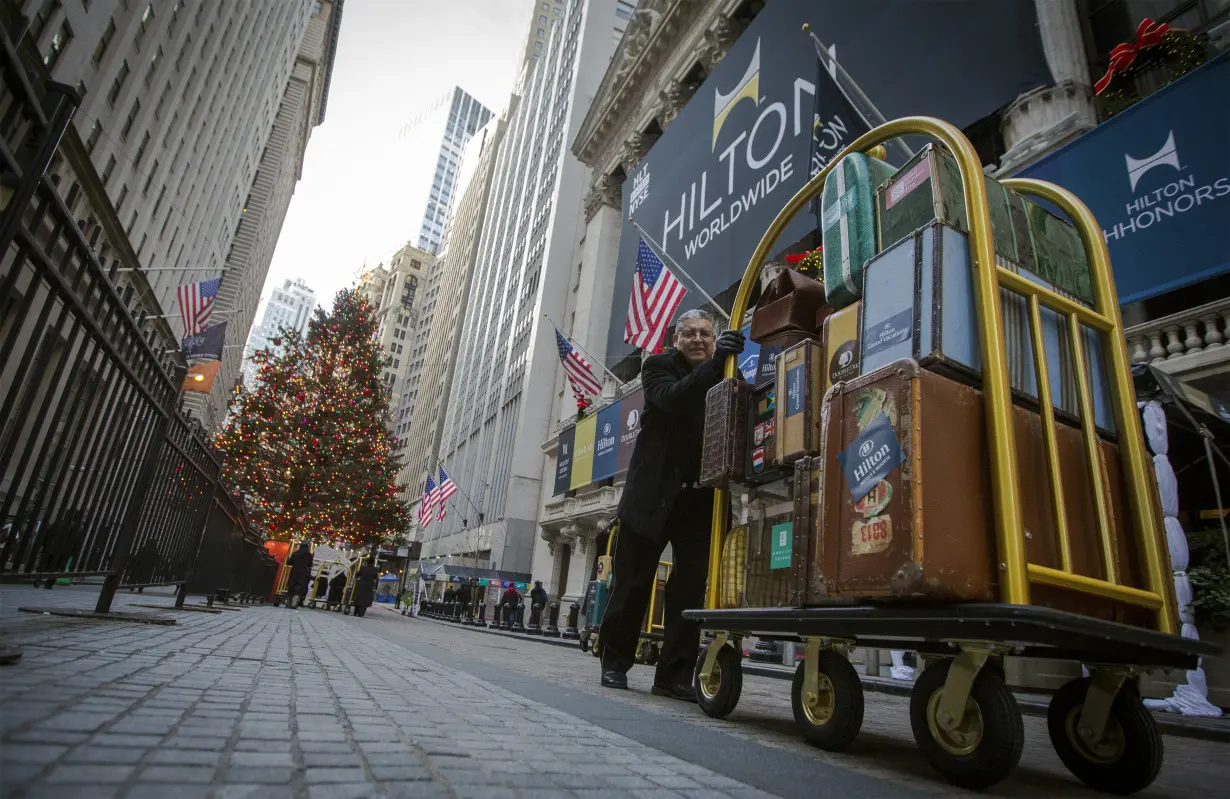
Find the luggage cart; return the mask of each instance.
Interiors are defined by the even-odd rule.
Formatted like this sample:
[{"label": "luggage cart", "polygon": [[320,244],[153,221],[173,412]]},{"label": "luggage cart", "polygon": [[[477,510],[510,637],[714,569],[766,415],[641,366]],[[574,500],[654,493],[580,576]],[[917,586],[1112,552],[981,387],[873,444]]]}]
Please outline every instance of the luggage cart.
[{"label": "luggage cart", "polygon": [[[361,560],[356,560],[354,564],[349,564],[340,559],[332,559],[323,563],[317,568],[310,584],[309,595],[305,603],[312,609],[316,608],[318,602],[324,605],[326,610],[343,611],[345,615],[350,615],[350,599],[354,591],[355,573]],[[332,603],[327,600],[329,581],[326,577],[325,597],[321,597],[317,589],[327,570],[334,566],[341,567],[346,576],[346,580],[339,603]]]},{"label": "luggage cart", "polygon": [[[639,636],[635,654],[636,662],[647,665],[656,665],[664,637],[664,601],[665,587],[673,564],[669,561],[659,561],[657,571],[643,628]],[[597,579],[591,582],[586,596],[587,622],[580,635],[579,644],[582,651],[589,651],[596,657],[600,657],[601,650],[599,644],[601,621],[604,616],[611,586],[610,581],[614,576],[613,571],[609,574],[599,574]],[[613,562],[611,552],[619,528],[616,524],[608,537],[605,555],[608,570]],[[603,571],[604,567],[601,561],[598,565],[599,572]]]},{"label": "luggage cart", "polygon": [[[976,151],[958,129],[935,118],[911,117],[891,121],[859,137],[803,187],[774,219],[752,256],[731,310],[733,320],[744,316],[768,252],[795,214],[820,194],[833,165],[850,152],[867,152],[894,137],[923,134],[943,144],[957,160],[965,194],[974,277],[988,439],[1000,603],[848,603],[826,607],[717,609],[720,557],[728,523],[729,493],[715,492],[706,608],[683,613],[714,635],[697,660],[694,683],[699,705],[710,717],[725,717],[737,706],[742,683],[740,638],[749,635],[804,644],[806,654],[792,681],[793,717],[804,737],[821,748],[840,751],[854,741],[864,717],[860,678],[847,658],[850,647],[914,648],[931,659],[912,690],[910,724],[920,750],[935,769],[953,784],[974,790],[998,783],[1016,767],[1024,741],[1021,715],[1001,665],[1006,655],[1081,661],[1091,675],[1063,686],[1051,700],[1047,727],[1057,755],[1077,778],[1096,789],[1127,795],[1151,784],[1161,766],[1162,742],[1152,717],[1139,700],[1138,675],[1155,668],[1194,669],[1199,655],[1216,654],[1214,645],[1178,637],[1168,558],[1164,550],[1134,397],[1119,307],[1102,230],[1086,206],[1064,189],[1034,179],[1005,179],[1002,185],[1058,207],[1077,226],[1091,267],[1095,308],[1091,310],[996,264],[986,186]],[[1145,590],[1121,584],[1115,558],[1106,485],[1093,479],[1096,529],[1105,580],[1074,573],[1065,511],[1047,360],[1040,332],[1043,307],[1066,318],[1080,410],[1085,466],[1097,476],[1099,463],[1081,325],[1103,332],[1128,503]],[[1001,287],[1024,297],[1028,307],[1049,481],[1053,495],[1061,569],[1027,562],[1000,299]],[[1156,629],[1146,629],[1030,604],[1030,584],[1043,584],[1155,611]],[[727,359],[725,377],[735,376],[735,358]]]}]

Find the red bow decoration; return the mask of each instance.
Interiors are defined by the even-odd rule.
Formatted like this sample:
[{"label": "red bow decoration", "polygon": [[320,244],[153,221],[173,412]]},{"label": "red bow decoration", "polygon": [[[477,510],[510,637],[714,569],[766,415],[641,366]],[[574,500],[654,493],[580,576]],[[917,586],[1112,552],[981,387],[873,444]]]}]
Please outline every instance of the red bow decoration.
[{"label": "red bow decoration", "polygon": [[823,247],[819,247],[814,250],[805,252],[798,254],[789,254],[784,257],[787,264],[792,265],[799,263],[815,252],[821,252]]},{"label": "red bow decoration", "polygon": [[1159,44],[1163,34],[1171,29],[1168,24],[1155,22],[1148,18],[1144,18],[1138,27],[1135,42],[1125,42],[1115,47],[1111,52],[1107,72],[1094,86],[1095,95],[1099,95],[1107,88],[1115,74],[1126,72],[1132,65],[1139,50]]}]

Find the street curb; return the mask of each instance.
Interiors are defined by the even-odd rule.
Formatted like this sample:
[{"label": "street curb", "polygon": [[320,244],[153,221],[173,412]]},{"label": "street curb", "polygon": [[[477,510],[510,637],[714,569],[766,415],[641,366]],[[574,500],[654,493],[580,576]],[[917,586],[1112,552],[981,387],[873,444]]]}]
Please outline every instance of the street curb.
[{"label": "street curb", "polygon": [[[1155,721],[1161,733],[1179,737],[1230,743],[1230,726],[1225,720],[1182,717],[1153,712]],[[506,637],[522,639],[581,651],[577,641],[523,634],[482,627],[466,626],[440,620],[414,617],[421,621]],[[874,693],[908,697],[912,690],[912,684],[884,678],[860,676],[864,691]],[[794,670],[784,666],[774,666],[755,663],[745,659],[742,668],[744,674],[782,680],[792,680]],[[1023,714],[1036,717],[1046,717],[1050,698],[1044,695],[1013,693]],[[400,615],[400,610],[385,609]]]}]

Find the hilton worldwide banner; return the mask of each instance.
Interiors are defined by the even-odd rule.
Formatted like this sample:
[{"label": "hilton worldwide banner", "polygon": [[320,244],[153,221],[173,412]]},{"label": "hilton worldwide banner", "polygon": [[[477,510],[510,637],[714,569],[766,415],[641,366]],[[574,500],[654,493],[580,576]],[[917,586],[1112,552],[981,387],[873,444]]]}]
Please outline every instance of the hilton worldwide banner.
[{"label": "hilton worldwide banner", "polygon": [[[739,281],[754,249],[777,212],[822,166],[867,127],[849,109],[801,25],[808,24],[888,119],[916,114],[932,115],[963,127],[991,113],[1026,91],[1053,82],[1041,48],[1033,0],[948,0],[942,3],[910,3],[891,0],[772,0],[762,10],[623,184],[623,220],[632,217],[714,297]],[[634,276],[638,233],[631,224],[622,226],[607,353],[614,357],[633,351],[623,340],[624,312]],[[798,215],[779,240],[779,248],[791,245],[818,226],[812,209]],[[686,281],[689,292],[680,310],[701,305],[698,292]]]},{"label": "hilton worldwide banner", "polygon": [[643,392],[638,390],[600,409],[597,413],[561,431],[558,439],[554,493],[558,495],[616,475],[627,471],[636,439],[640,431],[640,417],[643,407]]}]

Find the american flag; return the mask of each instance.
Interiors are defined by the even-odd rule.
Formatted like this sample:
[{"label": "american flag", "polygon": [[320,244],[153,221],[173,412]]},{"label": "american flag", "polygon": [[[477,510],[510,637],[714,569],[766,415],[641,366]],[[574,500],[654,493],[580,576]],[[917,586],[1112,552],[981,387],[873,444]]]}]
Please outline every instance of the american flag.
[{"label": "american flag", "polygon": [[[442,466],[439,468],[439,484],[437,490],[437,503],[443,507],[445,501],[458,491],[458,488],[452,479],[446,473]],[[443,519],[443,513],[439,518]]]},{"label": "american flag", "polygon": [[419,506],[418,519],[421,526],[427,527],[432,519],[432,508],[436,502],[437,494],[432,477],[428,475],[426,482],[423,496]]},{"label": "american flag", "polygon": [[180,286],[178,290],[178,299],[185,336],[196,335],[204,331],[212,314],[212,310],[220,285],[221,277]]},{"label": "american flag", "polygon": [[577,399],[582,399],[588,396],[601,394],[602,384],[595,376],[590,365],[580,354],[565,338],[561,332],[556,327],[557,348],[560,359],[574,395]]},{"label": "american flag", "polygon": [[685,296],[687,290],[641,237],[638,244],[637,263],[625,326],[624,341],[650,352],[655,351],[665,336],[673,315]]}]

